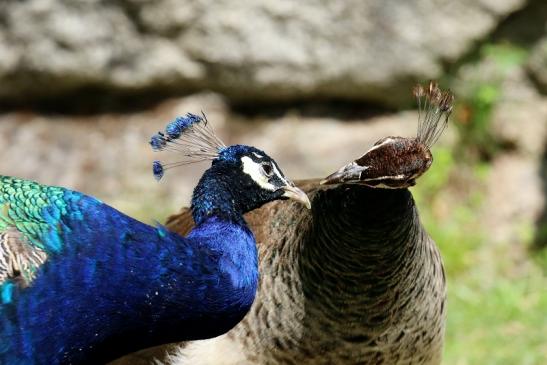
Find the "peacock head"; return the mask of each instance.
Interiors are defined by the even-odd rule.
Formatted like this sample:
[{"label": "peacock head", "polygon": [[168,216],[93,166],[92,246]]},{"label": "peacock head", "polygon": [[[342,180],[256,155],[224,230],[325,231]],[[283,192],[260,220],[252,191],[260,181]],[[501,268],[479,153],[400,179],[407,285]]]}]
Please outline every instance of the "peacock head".
[{"label": "peacock head", "polygon": [[235,200],[239,205],[241,211],[246,212],[256,208],[270,201],[281,199],[292,199],[303,204],[309,209],[311,204],[306,194],[300,189],[296,187],[292,181],[286,178],[276,161],[263,151],[251,146],[241,145],[233,145],[220,149],[217,159],[214,159],[211,167],[204,176],[211,174],[222,176]]},{"label": "peacock head", "polygon": [[416,179],[425,173],[434,161],[430,149],[440,136],[446,127],[452,108],[454,97],[450,91],[441,91],[436,82],[431,81],[427,88],[419,84],[414,88],[413,93],[417,100],[419,109],[418,126],[417,136],[413,138],[393,137],[386,137],[379,140],[362,156],[325,178],[321,184],[359,184],[379,188],[402,189],[415,185]]},{"label": "peacock head", "polygon": [[203,175],[195,189],[192,201],[192,207],[198,206],[207,214],[227,208],[221,205],[220,201],[229,201],[231,206],[239,212],[244,213],[259,207],[267,202],[279,199],[292,199],[306,205],[309,209],[311,205],[307,195],[286,178],[276,162],[264,152],[254,147],[242,145],[226,146],[214,133],[205,116],[187,114],[186,116],[177,118],[166,126],[165,132],[159,132],[151,137],[150,144],[155,151],[171,150],[181,156],[183,160],[172,163],[163,163],[159,161],[153,161],[153,173],[158,181],[162,178],[166,170],[174,167],[206,160],[212,160],[212,165]]}]

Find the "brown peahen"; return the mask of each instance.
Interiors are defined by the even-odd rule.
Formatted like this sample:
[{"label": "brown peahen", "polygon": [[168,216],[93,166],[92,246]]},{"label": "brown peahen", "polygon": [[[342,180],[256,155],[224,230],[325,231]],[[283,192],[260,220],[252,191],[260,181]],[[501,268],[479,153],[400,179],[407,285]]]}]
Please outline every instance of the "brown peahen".
[{"label": "brown peahen", "polygon": [[[440,364],[444,337],[446,289],[442,261],[436,246],[421,224],[416,205],[408,188],[432,163],[430,148],[445,128],[451,110],[452,94],[440,91],[432,82],[428,88],[418,87],[414,90],[420,105],[419,128],[417,138],[388,137],[379,141],[362,156],[322,181],[316,180],[302,181],[298,185],[312,199],[312,210],[308,211],[293,203],[275,202],[245,215],[259,243],[260,273],[259,292],[249,314],[230,333],[213,339],[182,344],[165,361],[171,364],[213,365],[320,364]],[[185,235],[193,226],[190,210],[168,218],[168,228]]]}]

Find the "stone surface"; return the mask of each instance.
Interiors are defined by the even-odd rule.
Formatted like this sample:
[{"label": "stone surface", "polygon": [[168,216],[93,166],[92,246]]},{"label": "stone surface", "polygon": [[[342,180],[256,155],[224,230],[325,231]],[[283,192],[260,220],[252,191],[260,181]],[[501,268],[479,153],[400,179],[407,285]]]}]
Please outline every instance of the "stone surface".
[{"label": "stone surface", "polygon": [[503,21],[490,38],[492,42],[511,44],[518,46],[530,53],[530,57],[527,63],[527,70],[536,84],[543,93],[547,95],[547,2],[543,0],[529,0],[526,6]]},{"label": "stone surface", "polygon": [[487,56],[477,62],[466,65],[460,69],[454,84],[455,91],[462,99],[469,98],[478,86],[487,85],[494,87],[497,94],[487,130],[500,145],[506,146],[506,151],[500,151],[491,162],[485,188],[486,196],[481,208],[481,220],[492,244],[509,244],[515,246],[514,251],[521,258],[525,256],[527,247],[523,243],[523,229],[530,229],[538,221],[545,210],[546,204],[544,186],[545,182],[542,178],[542,157],[547,147],[547,98],[539,93],[528,76],[526,65],[520,62],[505,63],[491,56]]},{"label": "stone surface", "polygon": [[528,247],[522,245],[523,237],[523,229],[532,229],[531,225],[539,220],[546,203],[546,199],[543,189],[543,183],[541,173],[541,159],[524,156],[520,154],[503,154],[494,161],[491,167],[491,171],[486,182],[486,198],[482,210],[481,222],[483,222],[485,229],[489,234],[489,241],[493,244],[513,244],[519,253],[524,255]]},{"label": "stone surface", "polygon": [[[545,35],[537,44],[533,49],[528,65],[528,67],[533,77],[537,83],[540,89],[543,93],[547,93],[547,32]],[[546,22],[546,32],[547,30],[547,20]]]},{"label": "stone surface", "polygon": [[528,0],[526,6],[508,17],[496,28],[495,32],[491,35],[490,40],[497,42],[506,42],[519,45],[526,48],[533,46],[539,39],[545,35],[547,18],[547,3],[543,0]]},{"label": "stone surface", "polygon": [[529,77],[526,66],[526,58],[519,55],[515,57],[513,52],[520,52],[510,48],[502,49],[502,52],[511,54],[516,59],[509,62],[505,58],[486,53],[479,61],[463,65],[459,70],[452,85],[457,99],[462,100],[466,103],[477,103],[477,90],[482,87],[490,87],[492,94],[492,108],[487,127],[489,133],[501,145],[515,148],[518,152],[536,158],[542,154],[547,142],[547,99],[536,88],[533,82]]},{"label": "stone surface", "polygon": [[534,159],[540,158],[547,145],[547,98],[540,95],[525,74],[525,70],[521,67],[517,67],[505,78],[501,88],[501,95],[500,100],[495,107],[492,117],[492,133],[496,139],[506,145],[514,146],[520,154],[526,155]]},{"label": "stone surface", "polygon": [[443,63],[457,60],[496,27],[499,21],[525,4],[525,0],[468,0],[456,2],[449,0],[424,0],[365,2],[356,0],[322,3],[312,1],[264,0],[253,2],[195,0],[183,2],[172,0],[117,0],[108,2],[97,0],[4,0],[0,5],[0,98],[26,100],[64,96],[79,89],[92,88],[123,93],[156,89],[182,92],[205,88],[221,92],[230,99],[240,101],[293,99],[313,97],[339,98],[374,101],[392,105],[410,102],[409,88],[417,80],[439,77]]}]

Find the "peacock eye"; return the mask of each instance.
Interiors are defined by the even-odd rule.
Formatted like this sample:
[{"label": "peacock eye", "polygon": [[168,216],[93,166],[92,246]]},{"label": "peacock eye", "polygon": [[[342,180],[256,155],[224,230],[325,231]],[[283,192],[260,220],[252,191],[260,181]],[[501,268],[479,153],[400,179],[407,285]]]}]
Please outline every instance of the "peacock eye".
[{"label": "peacock eye", "polygon": [[264,175],[269,176],[267,177],[272,176],[273,172],[273,168],[272,168],[271,164],[267,163],[265,163],[261,165]]}]

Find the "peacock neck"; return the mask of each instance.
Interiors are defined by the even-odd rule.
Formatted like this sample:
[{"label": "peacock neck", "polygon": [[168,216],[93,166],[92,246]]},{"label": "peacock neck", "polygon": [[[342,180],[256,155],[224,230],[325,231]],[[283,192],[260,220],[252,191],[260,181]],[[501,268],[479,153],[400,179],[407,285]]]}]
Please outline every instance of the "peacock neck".
[{"label": "peacock neck", "polygon": [[240,225],[246,226],[243,216],[244,210],[242,202],[238,202],[242,199],[235,199],[232,186],[234,179],[230,170],[213,165],[210,169],[205,172],[200,181],[194,190],[192,200],[192,214],[197,227],[213,217]]}]

